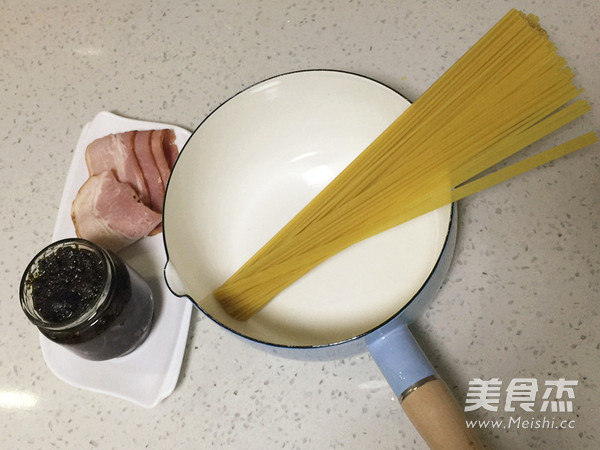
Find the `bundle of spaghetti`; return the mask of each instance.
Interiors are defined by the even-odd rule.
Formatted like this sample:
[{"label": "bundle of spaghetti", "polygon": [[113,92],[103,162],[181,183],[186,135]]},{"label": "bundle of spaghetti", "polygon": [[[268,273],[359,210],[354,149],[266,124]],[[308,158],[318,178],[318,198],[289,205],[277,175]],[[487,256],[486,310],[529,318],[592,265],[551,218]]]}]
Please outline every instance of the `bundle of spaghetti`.
[{"label": "bundle of spaghetti", "polygon": [[511,10],[359,155],[282,229],[213,293],[229,314],[240,320],[248,319],[285,288],[331,256],[360,241],[571,152],[595,142],[598,136],[591,133],[530,158],[487,175],[482,174],[505,159],[584,114],[591,109],[586,101],[574,99],[582,92],[573,84],[573,75],[534,16]]}]

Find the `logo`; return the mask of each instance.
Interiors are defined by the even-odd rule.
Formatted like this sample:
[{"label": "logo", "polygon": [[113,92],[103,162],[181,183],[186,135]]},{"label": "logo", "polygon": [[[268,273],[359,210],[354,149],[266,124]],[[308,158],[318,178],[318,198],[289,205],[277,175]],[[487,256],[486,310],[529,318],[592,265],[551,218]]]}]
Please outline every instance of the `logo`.
[{"label": "logo", "polygon": [[578,384],[578,380],[569,380],[562,378],[555,380],[547,380],[542,384],[535,378],[514,378],[505,385],[498,377],[487,380],[476,378],[470,381],[464,411],[468,412],[482,409],[493,412],[524,413],[546,413],[543,417],[535,416],[530,417],[510,416],[507,420],[467,420],[467,426],[473,428],[477,426],[481,428],[544,428],[551,429],[574,428],[575,424],[574,419],[566,420],[564,418],[548,417],[547,413],[572,413],[575,396],[575,388]]}]

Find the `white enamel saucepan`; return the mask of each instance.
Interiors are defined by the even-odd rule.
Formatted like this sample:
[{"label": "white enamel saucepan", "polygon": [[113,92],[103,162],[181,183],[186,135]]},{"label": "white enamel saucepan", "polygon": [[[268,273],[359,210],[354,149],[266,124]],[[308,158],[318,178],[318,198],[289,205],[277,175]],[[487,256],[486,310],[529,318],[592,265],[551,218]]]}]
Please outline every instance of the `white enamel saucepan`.
[{"label": "white enamel saucepan", "polygon": [[368,348],[420,433],[432,448],[465,448],[476,445],[467,431],[460,410],[432,368],[407,328],[435,295],[444,278],[452,256],[456,233],[456,212],[452,206],[444,207],[359,243],[330,258],[275,297],[266,307],[248,321],[236,321],[226,314],[211,294],[299,211],[396,118],[409,106],[409,102],[390,88],[367,78],[338,71],[301,71],[274,77],[244,90],[216,109],[195,131],[179,155],[167,187],[163,214],[164,240],[168,261],[164,271],[167,284],[176,295],[188,297],[202,312],[226,329],[264,348],[305,355],[315,352],[347,354],[347,349]]}]

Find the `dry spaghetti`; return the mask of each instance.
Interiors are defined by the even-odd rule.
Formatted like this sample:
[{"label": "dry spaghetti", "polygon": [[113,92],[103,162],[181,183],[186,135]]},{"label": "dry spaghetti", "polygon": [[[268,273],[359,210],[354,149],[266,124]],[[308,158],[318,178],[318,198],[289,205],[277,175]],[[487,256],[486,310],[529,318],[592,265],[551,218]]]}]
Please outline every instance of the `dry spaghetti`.
[{"label": "dry spaghetti", "polygon": [[589,111],[589,105],[583,100],[573,101],[581,92],[573,83],[573,75],[534,16],[511,10],[378,137],[302,210],[213,294],[229,314],[240,320],[248,319],[290,284],[328,258],[355,243],[452,202],[460,199],[597,141],[597,135],[590,133],[545,152],[472,181],[476,177],[503,160]]}]

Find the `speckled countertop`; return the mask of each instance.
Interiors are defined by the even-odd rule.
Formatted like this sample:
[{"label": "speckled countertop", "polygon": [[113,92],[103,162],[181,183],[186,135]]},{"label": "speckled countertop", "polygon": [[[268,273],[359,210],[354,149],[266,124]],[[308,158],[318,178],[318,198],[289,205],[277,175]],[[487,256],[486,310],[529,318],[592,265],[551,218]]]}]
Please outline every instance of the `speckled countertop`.
[{"label": "speckled countertop", "polygon": [[[573,70],[594,111],[565,130],[564,138],[596,127],[600,105],[600,3],[551,0],[508,2],[445,1],[319,1],[299,2],[277,1],[114,1],[94,2],[5,0],[0,2],[0,165],[1,175],[0,350],[0,449],[152,448],[303,449],[425,448],[368,353],[325,362],[289,360],[252,348],[194,312],[181,374],[175,392],[151,410],[121,400],[75,388],[57,379],[44,364],[36,331],[27,323],[18,303],[18,284],[22,271],[33,254],[49,243],[72,153],[83,125],[102,109],[144,120],[173,123],[191,130],[218,105],[243,88],[276,74],[307,68],[328,68],[356,72],[376,79],[415,99],[512,6],[538,14]],[[479,426],[480,439],[491,448],[600,449],[600,365],[600,149],[597,145],[460,202],[458,248],[446,283],[428,312],[412,327],[425,350],[463,407],[471,380],[499,378],[505,385],[517,378],[535,379],[541,387],[548,380],[577,380],[572,413],[536,413],[478,410],[467,413],[469,419],[568,419],[571,426],[563,429]]]}]

